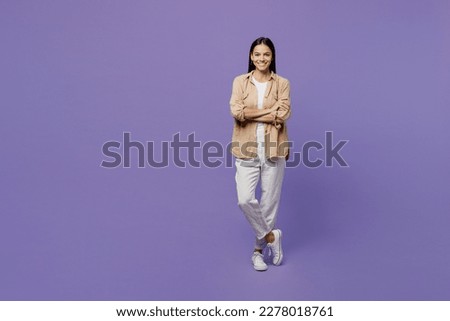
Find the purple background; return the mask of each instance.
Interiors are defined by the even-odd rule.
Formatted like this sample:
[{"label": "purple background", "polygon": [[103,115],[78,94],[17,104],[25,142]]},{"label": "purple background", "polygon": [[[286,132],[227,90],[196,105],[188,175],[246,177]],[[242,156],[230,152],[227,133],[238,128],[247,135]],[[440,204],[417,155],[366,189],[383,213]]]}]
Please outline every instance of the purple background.
[{"label": "purple background", "polygon": [[[448,1],[223,1],[172,1],[1,1],[0,6],[1,155],[0,300],[450,300],[450,209],[449,130],[450,5]],[[192,131],[200,142],[215,140],[225,145],[231,140],[232,122],[228,105],[233,77],[246,71],[248,49],[253,40],[262,35],[271,37],[276,45],[278,73],[291,81],[292,115],[288,123],[290,139],[295,141],[293,151],[300,152],[302,144],[312,139],[324,143],[325,131],[333,131],[335,140],[350,140],[340,153],[351,167],[288,168],[285,175],[279,221],[285,235],[285,264],[256,274],[250,263],[254,235],[237,205],[233,168],[178,168],[172,164],[166,169],[137,168],[136,150],[132,156],[132,168],[101,169],[101,160],[111,160],[100,153],[103,143],[112,140],[122,141],[122,131],[131,132],[132,140],[162,142],[178,132],[184,140]]]}]

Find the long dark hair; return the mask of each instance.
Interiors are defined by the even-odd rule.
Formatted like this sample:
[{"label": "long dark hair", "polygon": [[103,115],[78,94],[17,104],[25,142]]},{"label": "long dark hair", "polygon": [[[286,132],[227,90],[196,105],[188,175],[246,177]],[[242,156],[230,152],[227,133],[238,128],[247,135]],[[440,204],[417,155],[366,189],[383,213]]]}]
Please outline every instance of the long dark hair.
[{"label": "long dark hair", "polygon": [[253,63],[251,59],[251,55],[254,49],[257,45],[263,44],[269,47],[272,52],[272,60],[269,69],[275,73],[276,73],[276,61],[275,48],[273,43],[269,38],[263,37],[261,37],[257,39],[251,44],[249,55],[248,73],[255,69],[255,65]]}]

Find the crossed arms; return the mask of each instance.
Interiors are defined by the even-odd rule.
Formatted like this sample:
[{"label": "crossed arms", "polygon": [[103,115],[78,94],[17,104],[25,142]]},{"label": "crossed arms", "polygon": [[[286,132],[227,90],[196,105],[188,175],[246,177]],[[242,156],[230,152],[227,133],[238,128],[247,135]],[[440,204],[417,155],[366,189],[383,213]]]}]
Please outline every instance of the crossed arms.
[{"label": "crossed arms", "polygon": [[290,106],[290,85],[288,80],[280,82],[280,87],[278,90],[278,99],[272,107],[264,109],[260,109],[246,106],[243,101],[242,96],[243,91],[242,86],[242,82],[236,78],[233,82],[233,88],[230,103],[231,115],[237,120],[241,122],[248,121],[253,121],[270,123],[278,128],[289,118],[291,113]]}]

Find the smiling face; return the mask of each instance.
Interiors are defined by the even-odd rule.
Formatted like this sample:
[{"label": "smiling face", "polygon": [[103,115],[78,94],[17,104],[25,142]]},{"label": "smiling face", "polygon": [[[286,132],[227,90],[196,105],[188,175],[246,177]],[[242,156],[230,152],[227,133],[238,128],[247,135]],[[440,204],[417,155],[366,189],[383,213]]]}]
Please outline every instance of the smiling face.
[{"label": "smiling face", "polygon": [[269,71],[269,67],[271,63],[272,59],[272,52],[270,48],[264,44],[260,44],[260,45],[255,46],[251,55],[251,59],[257,70],[264,73]]}]

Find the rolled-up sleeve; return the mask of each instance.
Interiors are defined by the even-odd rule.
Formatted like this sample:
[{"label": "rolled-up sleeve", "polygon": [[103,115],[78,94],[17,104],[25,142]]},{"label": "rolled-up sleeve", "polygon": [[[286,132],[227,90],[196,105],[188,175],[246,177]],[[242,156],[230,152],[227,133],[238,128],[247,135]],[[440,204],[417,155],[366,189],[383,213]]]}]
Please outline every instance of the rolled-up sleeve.
[{"label": "rolled-up sleeve", "polygon": [[278,100],[276,104],[278,107],[275,122],[278,124],[284,123],[290,116],[291,114],[290,91],[290,84],[288,80],[285,80],[281,85],[279,92]]},{"label": "rolled-up sleeve", "polygon": [[244,114],[244,110],[246,106],[244,105],[243,98],[243,94],[242,81],[238,78],[240,77],[236,77],[233,82],[232,89],[232,93],[230,101],[230,107],[231,115],[237,120],[241,122],[245,122]]}]

